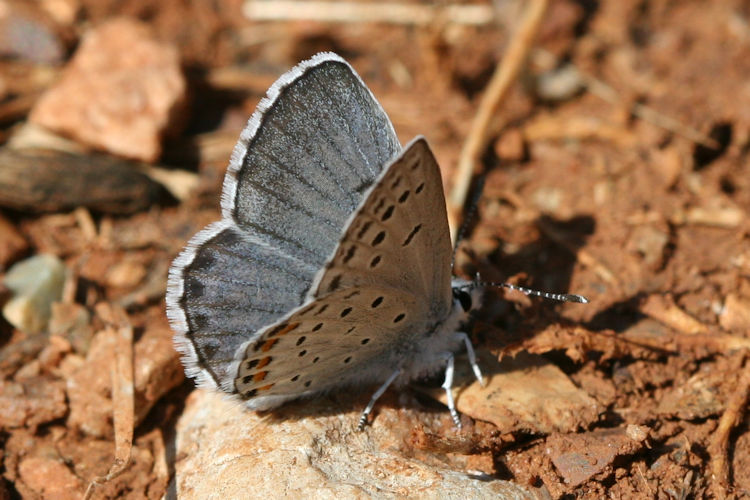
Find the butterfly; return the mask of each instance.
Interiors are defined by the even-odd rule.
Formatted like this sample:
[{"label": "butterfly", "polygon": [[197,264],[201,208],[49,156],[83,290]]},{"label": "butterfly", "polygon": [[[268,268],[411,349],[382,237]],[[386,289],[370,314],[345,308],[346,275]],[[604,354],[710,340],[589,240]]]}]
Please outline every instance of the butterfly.
[{"label": "butterfly", "polygon": [[272,409],[290,400],[347,387],[361,388],[380,384],[358,422],[361,430],[376,401],[391,383],[401,384],[445,370],[445,387],[451,416],[459,428],[461,424],[451,393],[455,352],[465,346],[478,381],[483,381],[469,338],[461,329],[480,302],[481,292],[472,282],[452,277],[452,252],[440,169],[424,137],[418,137],[402,148],[387,114],[351,66],[335,53],[320,53],[283,74],[271,87],[239,137],[225,177],[221,200],[222,218],[196,234],[172,264],[168,278],[167,312],[187,375],[196,379],[199,385],[226,391],[254,410]]}]

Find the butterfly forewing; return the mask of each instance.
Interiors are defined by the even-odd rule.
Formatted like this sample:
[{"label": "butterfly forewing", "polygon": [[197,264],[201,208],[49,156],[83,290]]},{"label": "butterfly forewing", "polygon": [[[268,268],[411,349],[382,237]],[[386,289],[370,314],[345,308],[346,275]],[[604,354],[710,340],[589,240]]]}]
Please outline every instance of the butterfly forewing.
[{"label": "butterfly forewing", "polygon": [[320,269],[338,242],[342,228],[350,215],[360,203],[362,194],[380,174],[383,168],[401,149],[387,116],[351,67],[343,61],[331,59],[306,67],[300,77],[288,78],[275,101],[263,114],[256,132],[241,157],[238,167],[230,172],[236,180],[234,202],[228,212],[238,226],[257,235],[279,250],[304,260]]}]

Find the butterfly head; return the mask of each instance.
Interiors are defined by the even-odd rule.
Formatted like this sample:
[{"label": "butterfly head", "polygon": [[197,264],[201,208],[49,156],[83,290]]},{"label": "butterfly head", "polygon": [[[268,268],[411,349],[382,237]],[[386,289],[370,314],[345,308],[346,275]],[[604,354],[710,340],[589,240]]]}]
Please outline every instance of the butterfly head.
[{"label": "butterfly head", "polygon": [[483,288],[479,282],[462,280],[464,279],[454,278],[452,284],[453,310],[467,316],[473,311],[480,308]]}]

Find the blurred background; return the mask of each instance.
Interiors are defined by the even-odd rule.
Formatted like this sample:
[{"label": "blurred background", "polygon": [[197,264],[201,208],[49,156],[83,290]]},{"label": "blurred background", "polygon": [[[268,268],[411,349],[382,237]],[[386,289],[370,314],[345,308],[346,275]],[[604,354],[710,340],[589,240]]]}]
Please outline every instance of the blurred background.
[{"label": "blurred background", "polygon": [[[320,51],[335,51],[351,63],[389,114],[403,144],[419,133],[427,137],[441,166],[446,193],[465,192],[448,203],[456,225],[476,206],[455,265],[457,274],[588,296],[588,306],[544,304],[510,292],[492,291],[471,338],[491,360],[522,352],[570,392],[553,401],[539,392],[550,378],[500,383],[521,385],[531,405],[523,412],[506,401],[488,409],[459,401],[459,410],[480,422],[462,442],[425,439],[451,421],[444,410],[423,419],[419,411],[439,403],[414,397],[396,439],[400,456],[544,490],[554,498],[569,494],[598,499],[605,491],[622,496],[694,497],[750,494],[750,430],[745,412],[750,384],[750,223],[750,7],[743,1],[476,1],[472,2],[249,0],[0,0],[0,444],[3,450],[0,498],[79,498],[85,491],[103,497],[159,498],[213,482],[202,476],[192,486],[179,479],[179,418],[191,408],[192,381],[186,382],[164,313],[166,275],[171,260],[195,232],[220,217],[218,201],[227,161],[241,130],[270,85],[290,67]],[[365,398],[342,406],[356,412]],[[504,77],[502,95],[489,98]],[[535,8],[541,21],[529,23]]]}]

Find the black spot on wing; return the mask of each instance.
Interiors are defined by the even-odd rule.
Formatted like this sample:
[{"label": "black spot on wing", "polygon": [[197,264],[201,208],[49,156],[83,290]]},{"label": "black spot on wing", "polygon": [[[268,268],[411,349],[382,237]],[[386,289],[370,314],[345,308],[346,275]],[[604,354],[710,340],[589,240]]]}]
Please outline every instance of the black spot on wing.
[{"label": "black spot on wing", "polygon": [[402,244],[402,246],[406,246],[410,244],[415,235],[421,230],[422,226],[422,224],[418,224],[418,225],[414,227]]}]

